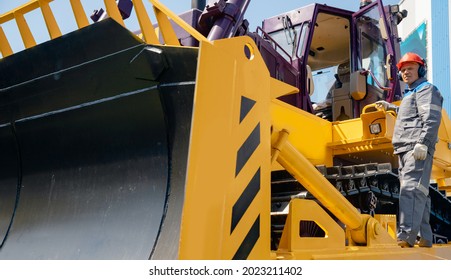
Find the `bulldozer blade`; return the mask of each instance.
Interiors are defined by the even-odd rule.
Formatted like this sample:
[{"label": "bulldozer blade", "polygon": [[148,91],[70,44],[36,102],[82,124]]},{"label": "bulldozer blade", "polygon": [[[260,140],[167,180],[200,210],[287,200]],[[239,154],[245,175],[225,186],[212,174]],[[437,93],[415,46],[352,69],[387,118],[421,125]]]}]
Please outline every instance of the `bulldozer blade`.
[{"label": "bulldozer blade", "polygon": [[[110,18],[69,34],[0,60],[0,259],[150,259],[156,254],[161,258],[177,258],[182,208],[198,49],[146,45],[137,37]],[[158,247],[159,239],[174,240]]]}]

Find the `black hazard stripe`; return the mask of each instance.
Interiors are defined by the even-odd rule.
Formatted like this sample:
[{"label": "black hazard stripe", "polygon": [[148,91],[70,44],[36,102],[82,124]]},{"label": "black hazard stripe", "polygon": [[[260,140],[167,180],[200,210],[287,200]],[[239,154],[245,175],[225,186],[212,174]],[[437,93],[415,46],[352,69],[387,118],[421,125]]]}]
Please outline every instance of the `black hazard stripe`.
[{"label": "black hazard stripe", "polygon": [[260,189],[260,168],[259,168],[247,186],[233,206],[232,213],[231,234],[243,216],[258,193]]},{"label": "black hazard stripe", "polygon": [[[261,171],[259,167],[245,188],[233,206],[232,211],[232,217],[230,233],[231,235],[240,222],[254,200],[260,190],[261,180]],[[237,152],[236,169],[235,177],[239,174],[259,145],[261,141],[260,136],[260,123],[258,123],[238,150]],[[232,259],[247,259],[258,240],[260,236],[260,214],[253,223],[234,255]],[[241,97],[240,124],[255,105],[255,101],[245,97]]]},{"label": "black hazard stripe", "polygon": [[260,124],[259,122],[245,141],[241,146],[238,151],[237,156],[236,168],[236,172],[235,176],[237,176],[257,148],[260,143]]},{"label": "black hazard stripe", "polygon": [[252,226],[248,233],[241,244],[237,251],[233,257],[233,260],[242,260],[247,259],[254,246],[258,240],[260,236],[260,215],[259,215]]}]

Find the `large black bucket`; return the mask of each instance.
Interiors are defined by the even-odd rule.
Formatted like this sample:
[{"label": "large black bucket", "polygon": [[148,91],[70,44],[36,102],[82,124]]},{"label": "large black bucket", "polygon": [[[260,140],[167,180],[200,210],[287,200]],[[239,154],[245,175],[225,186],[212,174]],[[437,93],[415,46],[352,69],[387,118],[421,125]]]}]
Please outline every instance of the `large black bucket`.
[{"label": "large black bucket", "polygon": [[196,71],[197,49],[145,45],[140,39],[112,20],[108,19],[48,42],[0,60],[0,259],[127,259],[176,258],[183,197]]}]

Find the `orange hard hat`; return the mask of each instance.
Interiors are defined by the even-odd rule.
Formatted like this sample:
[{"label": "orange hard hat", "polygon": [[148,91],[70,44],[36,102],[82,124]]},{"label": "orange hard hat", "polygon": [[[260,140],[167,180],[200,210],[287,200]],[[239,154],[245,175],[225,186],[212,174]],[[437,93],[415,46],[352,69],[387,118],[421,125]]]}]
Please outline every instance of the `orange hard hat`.
[{"label": "orange hard hat", "polygon": [[408,52],[400,59],[396,66],[397,66],[398,70],[400,70],[404,64],[410,62],[414,62],[418,63],[422,66],[424,66],[424,61],[418,54],[410,52]]}]

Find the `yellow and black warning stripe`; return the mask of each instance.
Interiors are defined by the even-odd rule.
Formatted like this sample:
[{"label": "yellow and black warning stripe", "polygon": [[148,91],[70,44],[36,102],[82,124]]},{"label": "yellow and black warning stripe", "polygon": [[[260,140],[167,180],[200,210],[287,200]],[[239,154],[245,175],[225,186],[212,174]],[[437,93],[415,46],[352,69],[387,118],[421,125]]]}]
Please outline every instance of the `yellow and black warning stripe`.
[{"label": "yellow and black warning stripe", "polygon": [[[234,204],[232,210],[232,217],[230,233],[231,235],[240,222],[259,192],[261,187],[261,167],[257,170],[239,197]],[[235,176],[237,177],[245,166],[260,144],[261,140],[261,130],[259,121],[240,147],[237,152]],[[247,259],[252,250],[260,237],[260,215],[258,215],[237,250],[232,259]],[[243,96],[241,98],[240,119],[240,123],[245,119],[256,103],[256,101]]]}]

